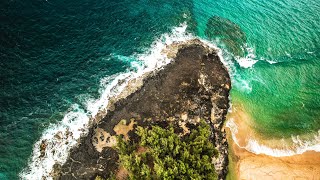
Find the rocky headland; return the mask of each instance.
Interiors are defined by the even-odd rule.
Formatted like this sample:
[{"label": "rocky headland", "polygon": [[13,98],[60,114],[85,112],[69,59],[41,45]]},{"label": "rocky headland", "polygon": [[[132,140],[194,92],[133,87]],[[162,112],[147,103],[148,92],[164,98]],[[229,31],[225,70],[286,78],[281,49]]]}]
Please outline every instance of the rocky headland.
[{"label": "rocky headland", "polygon": [[218,157],[212,158],[212,162],[218,175],[218,179],[225,179],[227,173],[228,159],[228,146],[226,137],[226,133],[223,126],[229,106],[229,93],[231,86],[230,78],[227,70],[220,60],[216,49],[212,49],[198,40],[192,40],[184,43],[174,43],[164,51],[172,60],[170,63],[161,69],[155,71],[144,75],[141,80],[137,80],[131,84],[136,84],[131,92],[125,96],[112,100],[107,111],[101,115],[99,120],[94,121],[87,135],[81,138],[78,145],[71,150],[68,160],[62,165],[56,164],[51,175],[56,179],[93,179],[99,176],[105,178],[109,177],[113,173],[117,173],[122,170],[119,167],[119,158],[117,152],[114,147],[117,145],[116,136],[122,135],[125,140],[135,140],[134,132],[137,126],[146,127],[153,125],[158,125],[165,128],[172,124],[177,128],[177,132],[182,136],[186,135],[202,120],[209,124],[211,129],[210,139],[219,153]]}]

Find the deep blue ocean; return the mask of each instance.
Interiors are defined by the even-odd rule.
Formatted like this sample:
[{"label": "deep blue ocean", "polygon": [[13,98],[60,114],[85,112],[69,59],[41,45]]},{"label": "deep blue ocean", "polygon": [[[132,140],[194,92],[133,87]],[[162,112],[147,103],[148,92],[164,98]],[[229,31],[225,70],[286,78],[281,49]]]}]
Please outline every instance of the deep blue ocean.
[{"label": "deep blue ocean", "polygon": [[[320,137],[320,75],[320,3],[316,0],[251,0],[247,1],[237,0],[224,1],[220,0],[167,1],[129,0],[120,1],[106,0],[24,0],[2,0],[0,4],[0,134],[0,179],[18,179],[20,172],[30,164],[34,145],[47,129],[62,121],[68,112],[77,111],[88,113],[88,101],[101,98],[101,93],[105,87],[101,85],[101,81],[109,77],[114,77],[123,72],[134,71],[132,64],[140,54],[144,54],[152,49],[155,41],[167,34],[173,33],[173,29],[183,24],[187,26],[186,32],[220,47],[224,57],[232,66],[231,70],[233,86],[231,97],[235,104],[240,102],[255,122],[254,129],[261,136],[278,139],[301,135]],[[309,139],[315,146],[320,144],[319,140]]]}]

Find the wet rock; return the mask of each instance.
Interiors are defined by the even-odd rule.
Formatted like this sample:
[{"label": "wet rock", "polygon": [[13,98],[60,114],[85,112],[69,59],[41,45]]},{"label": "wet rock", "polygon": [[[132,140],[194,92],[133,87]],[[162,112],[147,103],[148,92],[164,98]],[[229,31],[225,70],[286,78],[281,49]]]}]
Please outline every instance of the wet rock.
[{"label": "wet rock", "polygon": [[40,145],[40,158],[41,158],[45,156],[45,153],[47,145],[47,140],[42,140],[41,144]]},{"label": "wet rock", "polygon": [[187,112],[183,112],[181,115],[181,119],[184,121],[186,121],[188,118],[188,113]]}]

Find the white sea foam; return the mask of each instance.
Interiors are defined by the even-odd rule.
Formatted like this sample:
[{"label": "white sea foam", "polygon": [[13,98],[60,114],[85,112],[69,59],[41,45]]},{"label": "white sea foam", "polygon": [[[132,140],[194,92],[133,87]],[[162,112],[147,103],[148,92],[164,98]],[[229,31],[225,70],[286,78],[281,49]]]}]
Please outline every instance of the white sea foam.
[{"label": "white sea foam", "polygon": [[236,135],[239,131],[237,124],[235,123],[233,118],[231,118],[227,121],[226,125],[230,130],[232,134],[232,137],[234,141],[240,148],[244,148],[250,152],[257,154],[263,154],[276,157],[282,157],[295,155],[299,154],[303,154],[305,152],[309,151],[313,151],[320,152],[320,131],[319,129],[318,133],[313,135],[312,137],[304,138],[303,139],[298,136],[292,136],[291,139],[290,145],[288,145],[288,140],[278,140],[283,147],[279,148],[273,148],[263,144],[259,143],[260,142],[252,137],[245,141],[247,142],[245,146],[241,146],[238,139],[237,139]]},{"label": "white sea foam", "polygon": [[313,139],[309,140],[302,140],[298,137],[300,136],[292,137],[293,145],[279,149],[280,148],[271,148],[267,146],[260,144],[257,140],[251,139],[249,141],[246,147],[247,150],[257,154],[264,154],[276,157],[290,156],[298,154],[302,154],[305,152],[309,151],[313,151],[320,152],[320,132],[319,130],[318,135],[314,135]]},{"label": "white sea foam", "polygon": [[[163,49],[174,42],[183,42],[195,38],[190,34],[186,33],[187,24],[183,24],[179,27],[173,28],[172,32],[164,34],[159,38],[155,40],[151,47],[143,54],[136,54],[131,57],[127,57],[119,55],[113,55],[122,60],[129,61],[133,59],[138,61],[131,61],[131,66],[136,69],[104,78],[100,82],[100,97],[97,99],[88,99],[86,105],[86,109],[82,109],[75,103],[60,123],[50,125],[48,129],[44,131],[41,137],[34,145],[32,154],[29,160],[29,164],[19,175],[21,179],[39,180],[43,178],[52,179],[51,174],[54,163],[62,164],[66,161],[69,154],[70,149],[78,143],[79,138],[87,133],[90,125],[90,121],[101,111],[105,110],[108,104],[110,98],[119,95],[126,87],[131,79],[134,79],[140,77],[145,73],[158,69],[169,63],[171,61],[162,52]],[[40,147],[45,144],[46,146],[41,153]]]},{"label": "white sea foam", "polygon": [[250,139],[245,147],[247,150],[256,154],[264,154],[276,157],[291,156],[295,154],[296,154],[293,150],[285,149],[271,148],[267,146],[259,144],[259,142],[253,139]]},{"label": "white sea foam", "polygon": [[312,51],[307,51],[308,54],[314,54],[316,52]]},{"label": "white sea foam", "polygon": [[[258,60],[254,59],[256,58],[253,48],[251,48],[246,44],[244,45],[245,49],[249,52],[247,56],[243,57],[234,57],[234,55],[228,51],[225,44],[218,39],[215,39],[213,42],[205,40],[201,40],[206,44],[207,44],[212,48],[220,49],[218,53],[219,57],[223,63],[227,68],[232,82],[232,86],[246,93],[250,93],[252,90],[251,83],[250,85],[251,79],[247,77],[246,78],[242,77],[241,73],[238,72],[249,68],[249,71]],[[236,68],[236,64],[240,64],[238,65],[243,68],[242,69],[238,69]],[[218,44],[220,48],[219,48],[215,45]]]},{"label": "white sea foam", "polygon": [[247,43],[246,45],[245,43],[244,48],[247,54],[245,57],[237,57],[235,58],[238,63],[240,67],[245,68],[251,68],[259,61],[265,61],[269,63],[270,64],[275,64],[279,62],[277,61],[266,59],[263,57],[256,57],[255,50],[252,46],[251,48]]},{"label": "white sea foam", "polygon": [[245,68],[249,68],[253,67],[254,64],[258,62],[258,60],[256,60],[256,56],[254,50],[254,48],[250,47],[246,44],[244,45],[246,46],[244,46],[246,50],[247,54],[245,57],[236,57],[236,60],[241,67]]},{"label": "white sea foam", "polygon": [[278,63],[278,62],[270,60],[265,60],[270,64],[274,64]]}]

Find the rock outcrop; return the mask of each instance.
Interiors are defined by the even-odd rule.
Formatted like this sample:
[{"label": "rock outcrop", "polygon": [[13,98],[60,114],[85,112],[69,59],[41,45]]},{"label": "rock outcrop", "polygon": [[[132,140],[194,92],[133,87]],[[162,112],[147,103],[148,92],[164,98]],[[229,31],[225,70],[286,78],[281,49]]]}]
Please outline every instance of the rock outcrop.
[{"label": "rock outcrop", "polygon": [[92,127],[86,137],[81,138],[78,146],[73,148],[66,163],[55,170],[54,174],[56,179],[94,179],[97,175],[105,177],[116,171],[118,167],[117,162],[118,158],[117,153],[112,147],[116,135],[121,134],[128,138],[130,138],[136,125],[143,126],[162,123],[175,122],[182,128],[182,134],[188,134],[193,124],[199,123],[201,118],[211,125],[212,131],[211,137],[215,145],[219,152],[219,158],[212,159],[220,179],[225,179],[227,172],[228,156],[227,147],[226,134],[223,128],[223,123],[229,107],[229,92],[231,85],[229,74],[217,55],[217,51],[206,46],[200,40],[193,40],[183,44],[176,44],[172,47],[168,47],[170,55],[173,59],[171,63],[167,65],[162,69],[149,74],[143,80],[143,85],[135,92],[124,99],[120,99],[114,104],[113,108],[109,109],[105,117]]}]

